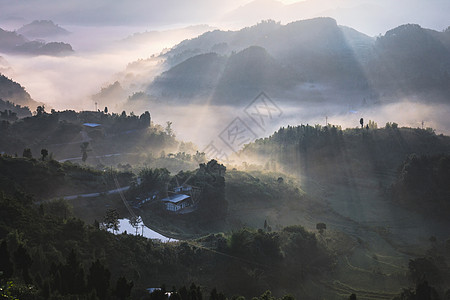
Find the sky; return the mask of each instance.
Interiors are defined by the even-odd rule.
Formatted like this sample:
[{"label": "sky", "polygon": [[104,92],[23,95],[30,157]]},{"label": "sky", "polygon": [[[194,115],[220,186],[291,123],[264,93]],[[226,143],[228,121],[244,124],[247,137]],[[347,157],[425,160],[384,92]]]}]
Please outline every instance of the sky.
[{"label": "sky", "polygon": [[160,28],[173,26],[206,23],[211,25],[234,26],[243,24],[250,25],[256,21],[269,18],[279,21],[286,22],[318,16],[328,16],[335,17],[340,24],[350,26],[369,35],[376,35],[404,23],[418,23],[425,27],[442,30],[448,26],[448,12],[450,8],[450,1],[445,0],[300,0],[229,0],[225,1],[213,0],[192,0],[188,1],[174,0],[130,0],[126,1],[116,0],[68,0],[64,1],[44,0],[1,0],[0,5],[0,23],[4,26],[12,26],[38,19],[50,19],[62,25],[105,26],[134,26],[152,28]]}]

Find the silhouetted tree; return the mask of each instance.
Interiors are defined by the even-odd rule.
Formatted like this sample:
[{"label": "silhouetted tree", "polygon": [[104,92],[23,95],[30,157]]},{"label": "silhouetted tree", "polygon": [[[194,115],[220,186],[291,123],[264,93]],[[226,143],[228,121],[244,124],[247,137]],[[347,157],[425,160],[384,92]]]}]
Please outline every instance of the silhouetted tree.
[{"label": "silhouetted tree", "polygon": [[132,282],[128,282],[126,278],[122,276],[123,277],[119,277],[116,283],[115,294],[118,298],[122,300],[127,298],[130,296],[132,288],[134,285],[135,284],[131,281]]},{"label": "silhouetted tree", "polygon": [[87,153],[89,150],[88,151],[89,142],[84,142],[80,145],[82,156],[82,161],[84,162],[86,161],[88,156]]},{"label": "silhouetted tree", "polygon": [[73,248],[69,253],[66,260],[66,264],[60,264],[55,268],[54,273],[54,278],[56,278],[55,287],[57,289],[64,295],[70,294],[72,295],[76,295],[85,293],[86,289],[85,276],[84,270]]},{"label": "silhouetted tree", "polygon": [[326,228],[327,228],[325,223],[317,223],[316,226],[316,228],[319,232],[320,233],[322,234]]},{"label": "silhouetted tree", "polygon": [[6,241],[2,241],[0,245],[0,271],[2,272],[0,275],[0,279],[6,279],[10,278],[13,274],[13,263],[11,262],[10,255],[9,250],[8,252]]},{"label": "silhouetted tree", "polygon": [[36,115],[39,116],[44,114],[45,112],[45,107],[43,104],[42,106],[38,106],[36,109]]},{"label": "silhouetted tree", "polygon": [[213,288],[210,293],[209,300],[224,300],[226,299],[222,292],[218,293],[216,288]]},{"label": "silhouetted tree", "polygon": [[14,261],[16,268],[17,269],[22,271],[22,275],[25,282],[25,283],[30,284],[31,282],[31,278],[29,274],[29,268],[30,268],[33,261],[32,260],[26,248],[21,244],[20,244],[14,253]]},{"label": "silhouetted tree", "polygon": [[119,230],[119,214],[116,209],[109,209],[106,211],[106,215],[104,219],[104,223],[107,229],[112,229],[113,231],[114,232],[118,230]]},{"label": "silhouetted tree", "polygon": [[42,161],[44,161],[48,155],[48,150],[46,149],[41,149],[41,157]]},{"label": "silhouetted tree", "polygon": [[94,289],[99,299],[104,300],[102,299],[107,299],[110,282],[110,278],[111,274],[109,270],[97,259],[91,266],[89,270],[89,274],[87,280],[89,290],[90,289]]},{"label": "silhouetted tree", "polygon": [[22,157],[23,155],[23,157],[31,159],[32,157],[32,153],[30,148],[25,148],[23,151]]},{"label": "silhouetted tree", "polygon": [[108,113],[108,109],[105,105],[104,112],[106,115]]},{"label": "silhouetted tree", "polygon": [[363,129],[364,123],[364,121],[362,117],[360,120],[361,129],[362,127]]}]

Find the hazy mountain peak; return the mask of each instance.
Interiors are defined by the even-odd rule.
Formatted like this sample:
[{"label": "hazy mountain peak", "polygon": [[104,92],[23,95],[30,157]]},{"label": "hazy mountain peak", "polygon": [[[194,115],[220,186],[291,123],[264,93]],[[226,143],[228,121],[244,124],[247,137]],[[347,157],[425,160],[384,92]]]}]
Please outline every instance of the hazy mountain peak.
[{"label": "hazy mountain peak", "polygon": [[28,37],[35,38],[43,38],[58,35],[66,35],[70,33],[70,32],[56,24],[50,20],[36,20],[31,23],[27,24],[23,26],[17,30],[18,33]]}]

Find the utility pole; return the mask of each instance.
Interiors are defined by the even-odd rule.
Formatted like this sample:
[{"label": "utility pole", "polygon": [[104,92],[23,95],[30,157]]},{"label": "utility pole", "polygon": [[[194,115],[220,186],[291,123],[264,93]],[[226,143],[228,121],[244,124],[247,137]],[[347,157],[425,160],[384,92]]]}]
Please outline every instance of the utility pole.
[{"label": "utility pole", "polygon": [[95,111],[97,111],[97,104],[99,103],[95,102]]},{"label": "utility pole", "polygon": [[424,121],[422,119],[421,126],[422,124],[422,130],[424,127]]},{"label": "utility pole", "polygon": [[328,126],[328,116],[326,116],[326,122],[325,126]]}]

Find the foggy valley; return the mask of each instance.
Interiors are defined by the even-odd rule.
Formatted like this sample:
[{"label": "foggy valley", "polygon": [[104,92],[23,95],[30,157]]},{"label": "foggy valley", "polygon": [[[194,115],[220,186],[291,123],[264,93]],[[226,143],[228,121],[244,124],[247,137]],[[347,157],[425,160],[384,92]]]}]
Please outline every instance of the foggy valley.
[{"label": "foggy valley", "polygon": [[450,299],[450,30],[448,1],[297,0],[169,1],[69,1],[57,4],[49,0],[3,1],[0,5],[0,292],[1,299],[107,299],[210,300],[241,299]]}]

